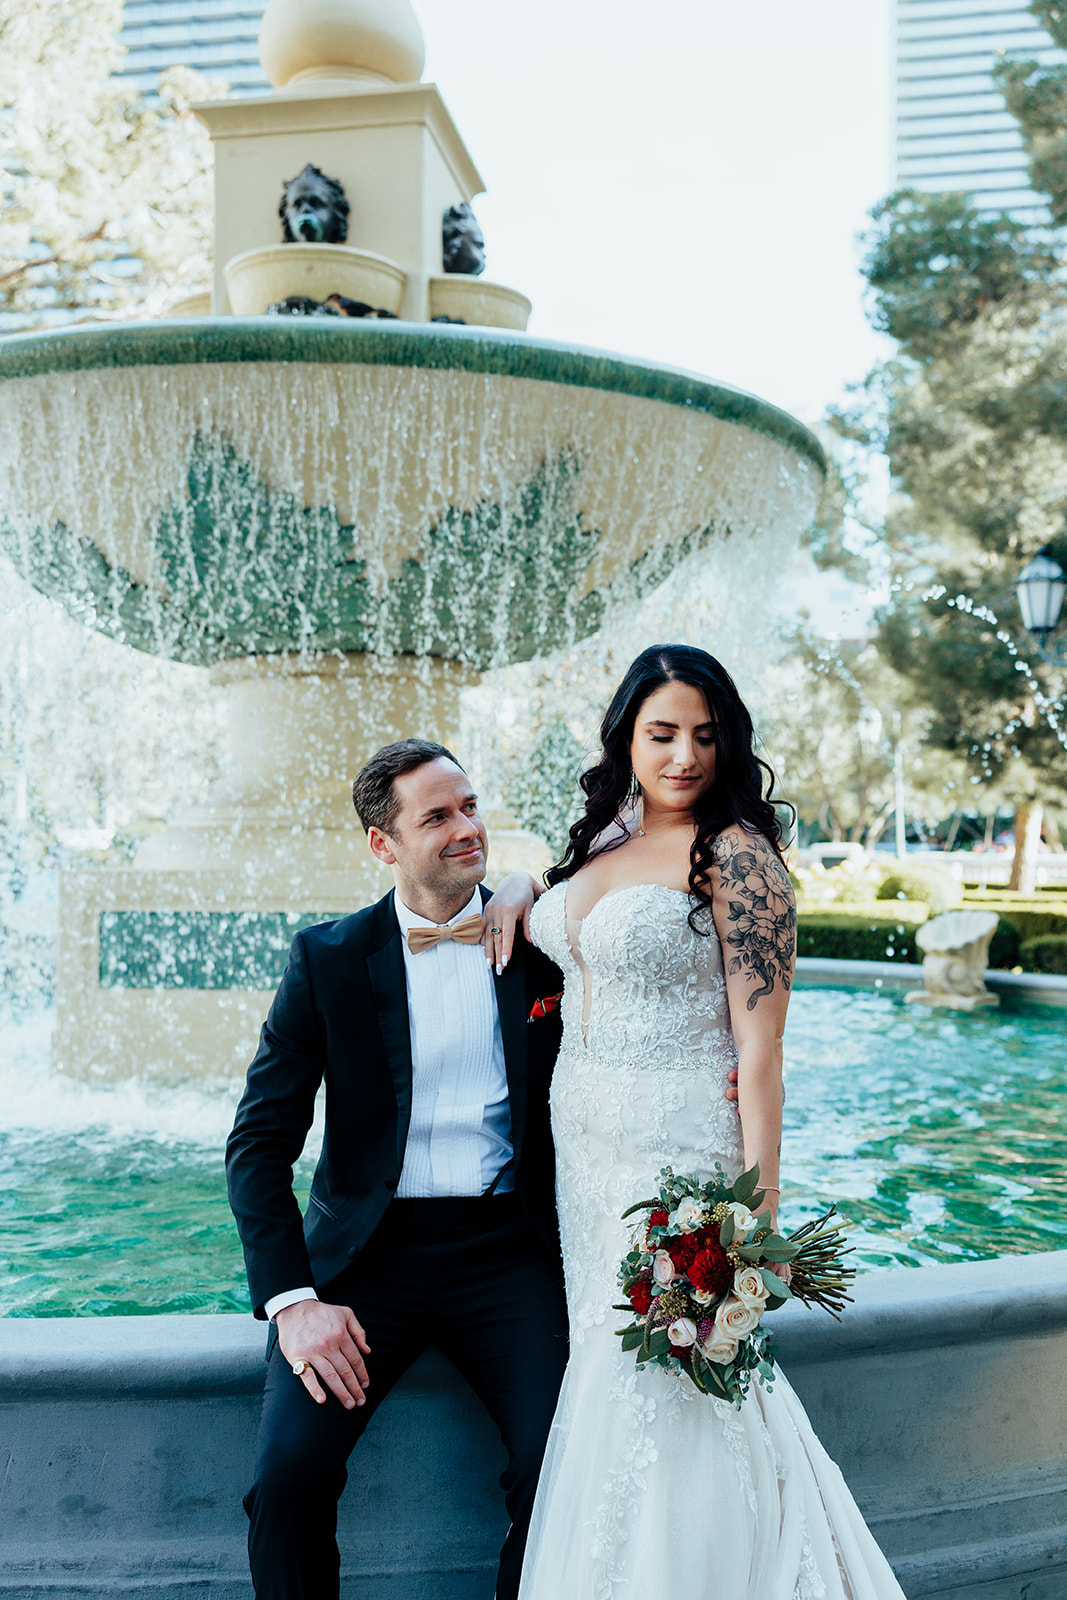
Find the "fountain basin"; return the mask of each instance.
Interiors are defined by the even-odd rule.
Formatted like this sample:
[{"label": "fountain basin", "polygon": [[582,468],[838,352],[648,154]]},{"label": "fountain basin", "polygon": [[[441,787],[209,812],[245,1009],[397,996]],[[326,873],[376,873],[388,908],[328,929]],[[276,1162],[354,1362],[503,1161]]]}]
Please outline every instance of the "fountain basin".
[{"label": "fountain basin", "polygon": [[[0,1318],[249,1310],[241,1256],[225,1194],[222,1151],[251,1049],[299,919],[276,914],[192,910],[105,911],[93,950],[101,1003],[97,1033],[119,1035],[138,1071],[132,1082],[104,1082],[106,1044],[93,1037],[86,1047],[95,1083],[75,1083],[49,1074],[47,1016],[0,1024],[0,1098],[6,1109],[0,1136]],[[787,1098],[783,1147],[783,1221],[793,1229],[834,1203],[849,1223],[855,1262],[864,1269],[928,1265],[1032,1251],[1036,1266],[1062,1243],[1067,1216],[1067,1141],[1055,1111],[1067,1091],[1062,1012],[1006,994],[1000,1011],[943,1015],[905,1005],[901,992],[835,988],[803,969],[791,1005],[785,1040]],[[248,1032],[241,1048],[227,1050],[224,1018],[202,1045],[215,1073],[198,1081],[194,1030],[203,986],[244,1011]],[[310,1136],[295,1181],[305,1197],[322,1137],[318,1127]],[[153,1034],[143,1021],[148,1007],[164,1024]],[[325,875],[316,890],[332,893]]]},{"label": "fountain basin", "polygon": [[818,441],[793,418],[745,392],[671,369],[495,330],[335,319],[226,318],[87,328],[8,338],[0,347],[0,540],[25,577],[93,626],[139,648],[203,666],[250,653],[334,650],[453,658],[482,669],[540,654],[596,631],[610,601],[646,594],[682,561],[719,539],[799,534],[813,510],[824,464]]},{"label": "fountain basin", "polygon": [[[747,593],[722,596],[734,615],[766,616],[765,571],[787,555],[813,511],[824,468],[820,445],[796,420],[741,390],[647,363],[484,328],[328,318],[200,318],[74,329],[0,340],[0,545],[24,577],[87,625],[140,650],[211,669],[228,704],[232,761],[205,805],[181,809],[140,850],[132,870],[66,873],[61,893],[55,1062],[77,1076],[216,1071],[249,1059],[259,1018],[240,981],[110,990],[99,960],[114,918],[203,913],[189,931],[202,975],[220,972],[217,915],[297,919],[356,909],[383,892],[383,873],[366,851],[351,809],[350,782],[375,747],[416,734],[456,748],[461,689],[481,672],[567,646],[597,631],[610,608],[647,594],[678,567],[730,539],[761,562]],[[547,865],[542,843],[493,817],[493,873]]]}]

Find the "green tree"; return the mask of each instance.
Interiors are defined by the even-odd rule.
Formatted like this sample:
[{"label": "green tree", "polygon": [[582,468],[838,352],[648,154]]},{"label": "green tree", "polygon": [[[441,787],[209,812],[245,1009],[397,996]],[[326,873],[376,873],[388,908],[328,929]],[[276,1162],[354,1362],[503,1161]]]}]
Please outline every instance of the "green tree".
[{"label": "green tree", "polygon": [[[1028,157],[1031,182],[1035,190],[1048,196],[1052,222],[1059,227],[1067,223],[1067,64],[1043,63],[1033,59],[1003,58],[993,70],[1008,107],[1018,123]],[[1067,6],[1060,0],[1032,0],[1028,8],[1061,50],[1067,50]]]},{"label": "green tree", "polygon": [[893,600],[879,618],[878,648],[905,685],[905,700],[926,719],[925,742],[963,762],[977,795],[1006,795],[1016,810],[1015,886],[1029,885],[1043,806],[1062,804],[1067,787],[1062,673],[1027,655],[1012,589],[1019,570],[1043,545],[1061,543],[1067,496],[1067,398],[1061,380],[1067,357],[1064,292],[1057,259],[1049,245],[1010,219],[978,215],[964,195],[924,195],[902,190],[876,208],[865,270],[873,292],[873,318],[899,345],[899,356],[870,381],[863,398],[881,412],[868,437],[889,455],[894,484],[886,535],[894,572]]},{"label": "green tree", "polygon": [[907,811],[937,821],[956,805],[956,764],[932,759],[919,736],[922,714],[901,721],[898,710],[902,694],[900,682],[871,641],[828,641],[801,628],[791,652],[773,673],[777,691],[763,710],[767,754],[779,776],[783,796],[795,806],[805,834],[875,846],[892,820],[895,807],[894,763],[896,744],[900,741],[907,775]]}]

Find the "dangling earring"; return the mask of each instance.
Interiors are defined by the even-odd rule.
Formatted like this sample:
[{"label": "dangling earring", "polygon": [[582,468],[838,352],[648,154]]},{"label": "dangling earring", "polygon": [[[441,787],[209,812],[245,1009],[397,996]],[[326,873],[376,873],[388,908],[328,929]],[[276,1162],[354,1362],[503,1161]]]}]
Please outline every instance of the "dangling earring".
[{"label": "dangling earring", "polygon": [[645,836],[645,830],[643,825],[644,803],[643,792],[635,776],[632,785],[631,796],[635,820],[637,824],[637,834],[640,838]]}]

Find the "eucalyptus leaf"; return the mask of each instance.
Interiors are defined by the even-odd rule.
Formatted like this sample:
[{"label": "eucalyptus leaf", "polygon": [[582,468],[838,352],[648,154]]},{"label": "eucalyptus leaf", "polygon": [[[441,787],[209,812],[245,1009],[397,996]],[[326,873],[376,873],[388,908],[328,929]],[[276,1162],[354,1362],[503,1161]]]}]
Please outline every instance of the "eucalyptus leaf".
[{"label": "eucalyptus leaf", "polygon": [[741,1173],[735,1181],[733,1187],[735,1199],[746,1206],[756,1190],[759,1178],[759,1164],[755,1163],[753,1167]]},{"label": "eucalyptus leaf", "polygon": [[631,1327],[624,1330],[619,1330],[622,1342],[622,1348],[624,1352],[629,1352],[644,1345],[644,1329],[640,1327]]},{"label": "eucalyptus leaf", "polygon": [[769,1294],[781,1300],[793,1298],[791,1291],[783,1279],[768,1270],[761,1269],[761,1275]]},{"label": "eucalyptus leaf", "polygon": [[724,1249],[730,1246],[734,1239],[736,1231],[735,1222],[732,1213],[722,1223],[720,1229],[720,1242]]},{"label": "eucalyptus leaf", "polygon": [[649,1350],[654,1357],[668,1353],[670,1349],[670,1343],[666,1329],[656,1329],[649,1341]]}]

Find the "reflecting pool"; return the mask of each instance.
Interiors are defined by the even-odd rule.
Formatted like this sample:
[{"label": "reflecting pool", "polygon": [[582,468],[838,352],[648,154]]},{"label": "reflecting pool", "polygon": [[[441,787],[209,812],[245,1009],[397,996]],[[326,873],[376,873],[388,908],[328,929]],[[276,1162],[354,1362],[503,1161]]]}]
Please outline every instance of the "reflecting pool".
[{"label": "reflecting pool", "polygon": [[[801,986],[792,1000],[788,1031],[783,1223],[794,1226],[815,1213],[820,1200],[833,1201],[852,1223],[857,1262],[866,1270],[1061,1248],[1067,1219],[1067,1139],[1063,1115],[1067,1082],[1067,1011],[1024,1004],[968,1015],[906,1007],[898,993]],[[32,1014],[0,1023],[0,1102],[5,1106],[0,1142],[0,1314],[34,1316],[248,1310],[241,1257],[225,1196],[221,1152],[241,1084],[160,1088],[132,1083],[96,1086],[53,1077],[47,1068],[50,1015]],[[314,1162],[302,1161],[297,1190],[305,1194]]]}]

